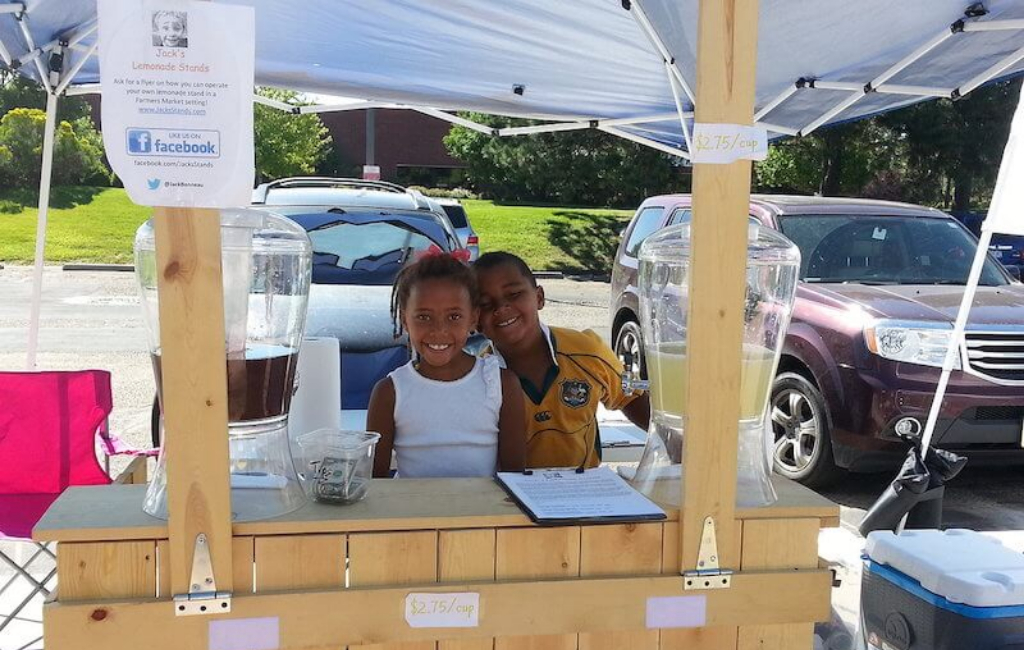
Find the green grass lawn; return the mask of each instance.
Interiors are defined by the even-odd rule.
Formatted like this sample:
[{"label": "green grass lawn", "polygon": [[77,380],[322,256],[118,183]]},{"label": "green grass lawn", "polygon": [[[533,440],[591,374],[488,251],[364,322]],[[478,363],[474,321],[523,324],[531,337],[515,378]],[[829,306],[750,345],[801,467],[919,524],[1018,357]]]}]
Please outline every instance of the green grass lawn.
[{"label": "green grass lawn", "polygon": [[474,229],[480,237],[481,252],[505,250],[518,254],[535,270],[589,271],[604,274],[609,273],[620,231],[632,215],[633,211],[583,208],[505,205],[483,200],[463,200],[463,204]]},{"label": "green grass lawn", "polygon": [[[151,208],[136,205],[129,200],[123,189],[78,187],[59,187],[52,190],[46,237],[45,260],[49,262],[130,263],[133,257],[132,248],[136,229],[153,213]],[[0,189],[0,204],[9,206],[5,200],[22,206],[21,213],[0,212],[0,261],[25,264],[32,262],[34,257],[37,217],[37,199],[34,192]]]},{"label": "green grass lawn", "polygon": [[[490,201],[463,201],[469,217],[480,238],[482,252],[506,249],[522,256],[533,269],[544,270],[589,271],[608,274],[620,230],[632,212],[621,210],[581,209],[559,207],[497,205]],[[131,263],[133,238],[137,227],[151,215],[152,209],[133,204],[122,189],[106,188],[62,187],[52,190],[44,258],[49,262]],[[33,260],[37,213],[35,196],[26,190],[0,190],[0,206],[21,206],[21,211],[12,214],[0,211],[0,262],[28,264]]]}]

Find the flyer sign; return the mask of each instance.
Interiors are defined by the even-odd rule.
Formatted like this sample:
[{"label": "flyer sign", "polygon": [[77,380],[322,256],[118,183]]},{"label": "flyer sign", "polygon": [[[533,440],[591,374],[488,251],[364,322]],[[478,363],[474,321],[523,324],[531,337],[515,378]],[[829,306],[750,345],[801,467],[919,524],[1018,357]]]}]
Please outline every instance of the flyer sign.
[{"label": "flyer sign", "polygon": [[254,10],[250,7],[217,4],[198,0],[98,0],[103,139],[107,156],[133,202],[141,205],[183,207],[234,207],[249,204],[254,174],[253,117],[252,101],[255,51]]}]

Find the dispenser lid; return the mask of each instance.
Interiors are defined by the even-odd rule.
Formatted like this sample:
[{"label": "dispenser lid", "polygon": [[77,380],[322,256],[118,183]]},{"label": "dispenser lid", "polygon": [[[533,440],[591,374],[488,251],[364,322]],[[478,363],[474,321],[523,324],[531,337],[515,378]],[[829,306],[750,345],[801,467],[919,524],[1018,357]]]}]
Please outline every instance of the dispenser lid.
[{"label": "dispenser lid", "polygon": [[[747,250],[748,265],[755,264],[769,264],[800,265],[800,249],[780,232],[764,225],[751,221],[748,225]],[[691,255],[691,221],[669,226],[658,231],[643,241],[639,253],[639,259],[645,262],[676,264],[686,263]]]},{"label": "dispenser lid", "polygon": [[980,607],[1024,605],[1024,555],[1008,548],[995,539],[970,530],[952,529],[946,531],[930,530],[905,531],[899,535],[886,531],[873,532],[867,537],[866,554],[873,562],[889,566],[917,581],[927,590],[951,602]]}]

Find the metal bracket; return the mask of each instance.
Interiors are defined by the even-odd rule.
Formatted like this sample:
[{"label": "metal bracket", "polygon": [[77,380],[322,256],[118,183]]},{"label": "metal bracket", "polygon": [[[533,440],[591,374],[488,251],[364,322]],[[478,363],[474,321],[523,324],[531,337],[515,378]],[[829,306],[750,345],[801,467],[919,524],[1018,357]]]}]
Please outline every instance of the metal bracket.
[{"label": "metal bracket", "polygon": [[199,533],[196,538],[191,572],[189,594],[174,596],[175,616],[208,615],[218,613],[227,613],[231,611],[232,594],[228,592],[217,592],[208,543],[205,533]]},{"label": "metal bracket", "polygon": [[702,533],[701,541],[698,553],[697,569],[693,571],[687,571],[683,573],[684,583],[684,590],[705,590],[730,588],[733,570],[720,569],[719,563],[714,520],[710,516],[705,518]]}]

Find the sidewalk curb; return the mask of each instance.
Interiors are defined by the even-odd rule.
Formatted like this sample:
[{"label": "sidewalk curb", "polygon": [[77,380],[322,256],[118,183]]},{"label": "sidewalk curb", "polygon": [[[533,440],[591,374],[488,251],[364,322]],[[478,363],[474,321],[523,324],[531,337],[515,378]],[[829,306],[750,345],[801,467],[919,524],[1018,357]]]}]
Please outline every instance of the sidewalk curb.
[{"label": "sidewalk curb", "polygon": [[538,279],[564,279],[564,274],[560,271],[533,271],[534,277]]},{"label": "sidewalk curb", "polygon": [[126,272],[134,272],[134,266],[123,264],[66,264],[62,266],[62,271],[103,271]]}]

